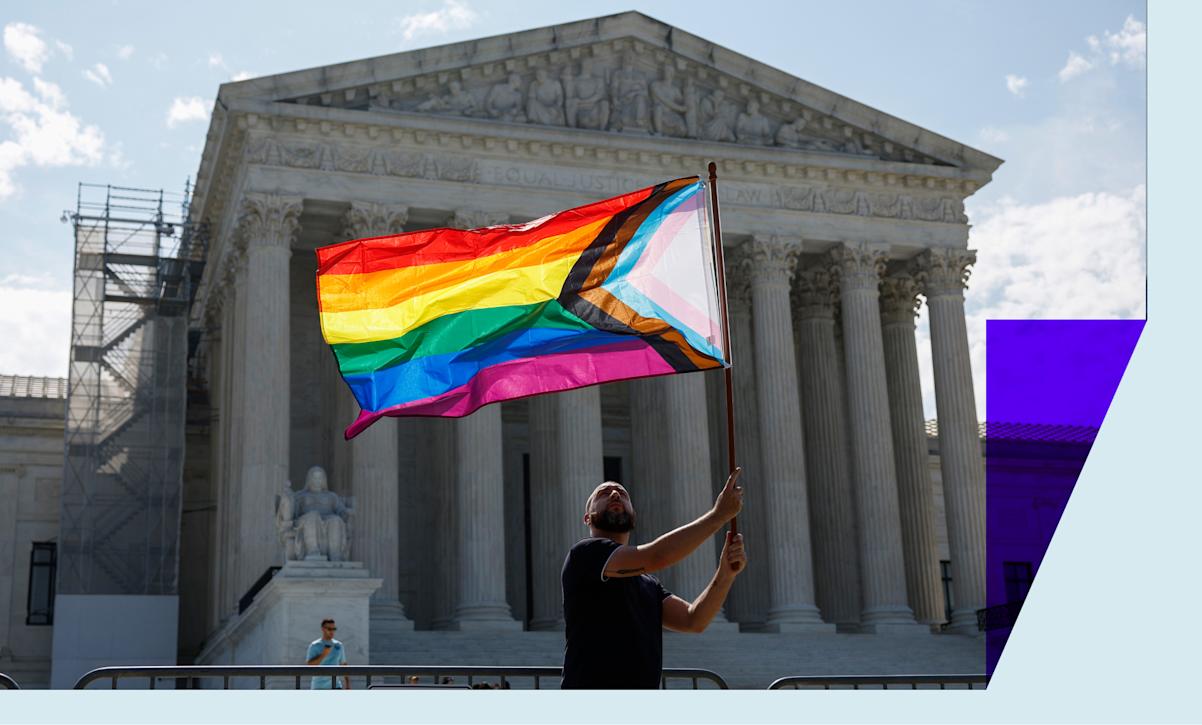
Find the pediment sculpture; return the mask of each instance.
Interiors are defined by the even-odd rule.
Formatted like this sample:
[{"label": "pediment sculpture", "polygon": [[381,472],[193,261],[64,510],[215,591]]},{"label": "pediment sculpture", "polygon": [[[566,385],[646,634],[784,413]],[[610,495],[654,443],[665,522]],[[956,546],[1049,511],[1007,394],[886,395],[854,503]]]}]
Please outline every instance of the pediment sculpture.
[{"label": "pediment sculpture", "polygon": [[[670,56],[655,63],[648,52],[637,53],[628,48],[619,53],[602,50],[578,57],[533,58],[427,76],[421,76],[390,84],[379,84],[347,97],[370,98],[366,108],[378,110],[411,111],[544,125],[651,135],[911,160],[905,149],[792,102]],[[337,94],[326,94],[331,104]]]},{"label": "pediment sculpture", "polygon": [[343,497],[328,489],[326,472],[318,465],[308,470],[304,488],[294,492],[289,481],[276,499],[276,525],[278,537],[283,548],[285,561],[348,561],[350,557],[350,519],[353,512],[353,499]]}]

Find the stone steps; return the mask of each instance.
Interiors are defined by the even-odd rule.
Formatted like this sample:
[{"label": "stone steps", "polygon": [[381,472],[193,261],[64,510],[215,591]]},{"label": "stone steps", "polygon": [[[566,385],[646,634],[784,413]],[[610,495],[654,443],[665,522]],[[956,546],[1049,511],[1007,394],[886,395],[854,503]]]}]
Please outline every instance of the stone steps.
[{"label": "stone steps", "polygon": [[[778,677],[793,675],[962,674],[984,671],[984,638],[948,634],[874,635],[822,633],[775,634],[763,633],[712,632],[699,635],[664,634],[664,667],[709,669],[721,675],[732,688],[763,688]],[[558,666],[562,663],[563,641],[562,632],[471,632],[419,631],[398,634],[373,635],[371,664],[514,666]]]}]

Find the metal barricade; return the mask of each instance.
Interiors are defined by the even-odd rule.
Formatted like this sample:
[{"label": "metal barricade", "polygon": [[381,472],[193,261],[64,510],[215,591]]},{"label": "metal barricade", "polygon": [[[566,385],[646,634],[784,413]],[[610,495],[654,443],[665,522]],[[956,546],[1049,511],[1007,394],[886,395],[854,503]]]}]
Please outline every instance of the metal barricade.
[{"label": "metal barricade", "polygon": [[21,689],[17,682],[13,678],[6,674],[0,672],[0,688],[4,689],[15,690]]},{"label": "metal barricade", "polygon": [[[545,678],[560,679],[562,667],[494,666],[349,665],[335,668],[295,665],[255,666],[251,665],[165,666],[105,667],[87,672],[74,684],[74,689],[86,689],[95,682],[108,681],[111,689],[117,689],[120,681],[147,680],[149,689],[159,689],[160,681],[169,680],[175,689],[201,689],[219,679],[221,687],[209,689],[231,689],[231,681],[250,679],[257,682],[257,689],[268,689],[268,678],[275,678],[277,686],[281,678],[292,682],[283,689],[302,689],[302,680],[311,677],[349,677],[361,680],[366,688],[386,686],[390,689],[402,687],[428,688],[433,685],[465,686],[472,689],[524,689],[521,684],[540,690]],[[662,687],[667,688],[670,681],[689,680],[693,689],[701,689],[701,683],[710,683],[717,689],[730,689],[723,678],[710,670],[670,668],[663,670]]]},{"label": "metal barricade", "polygon": [[782,677],[770,684],[768,690],[791,689],[819,689],[824,690],[847,689],[908,689],[912,690],[927,689],[984,689],[989,679],[983,674],[957,674],[955,675],[910,675],[798,676]]}]

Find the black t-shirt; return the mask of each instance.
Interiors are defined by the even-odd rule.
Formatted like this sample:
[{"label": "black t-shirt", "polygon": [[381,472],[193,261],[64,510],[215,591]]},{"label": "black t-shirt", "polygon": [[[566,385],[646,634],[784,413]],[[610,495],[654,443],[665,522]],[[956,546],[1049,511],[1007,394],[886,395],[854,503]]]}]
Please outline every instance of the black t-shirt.
[{"label": "black t-shirt", "polygon": [[562,579],[566,641],[562,688],[612,688],[616,689],[659,688],[662,666],[662,601],[670,595],[655,577],[645,574],[633,577],[604,578],[604,569],[610,557],[621,546],[617,542],[603,538],[586,538],[573,546],[566,557],[562,571]]}]

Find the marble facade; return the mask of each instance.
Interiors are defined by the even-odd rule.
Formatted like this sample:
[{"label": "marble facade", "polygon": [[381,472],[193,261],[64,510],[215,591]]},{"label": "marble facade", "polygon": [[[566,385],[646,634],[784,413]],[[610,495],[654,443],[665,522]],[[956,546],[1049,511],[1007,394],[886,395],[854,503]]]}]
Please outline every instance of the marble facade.
[{"label": "marble facade", "polygon": [[[964,292],[972,262],[963,201],[988,181],[1001,161],[636,13],[627,14],[222,85],[197,179],[193,209],[215,229],[194,317],[207,330],[198,357],[212,409],[209,439],[187,453],[208,476],[186,482],[214,503],[208,541],[182,554],[205,578],[184,606],[214,634],[238,616],[238,601],[268,567],[283,563],[271,526],[274,494],[317,464],[329,470],[332,489],[357,500],[350,555],[383,583],[372,596],[371,627],[470,629],[560,628],[558,568],[564,552],[581,534],[582,501],[610,468],[630,486],[645,536],[700,515],[725,475],[722,402],[712,374],[618,384],[493,406],[463,420],[386,420],[347,445],[340,434],[355,412],[319,334],[312,249],[345,239],[437,227],[516,223],[718,165],[730,295],[737,417],[750,497],[745,519],[758,577],[729,600],[725,618],[748,630],[913,631],[943,621],[932,500],[915,358],[914,317],[921,300],[930,306],[947,534],[956,591],[952,630],[975,633],[976,610],[984,606],[984,480],[964,319]],[[717,548],[666,574],[668,586],[691,598],[705,585]]]}]

